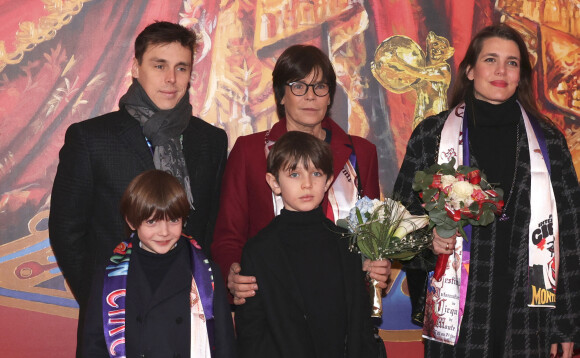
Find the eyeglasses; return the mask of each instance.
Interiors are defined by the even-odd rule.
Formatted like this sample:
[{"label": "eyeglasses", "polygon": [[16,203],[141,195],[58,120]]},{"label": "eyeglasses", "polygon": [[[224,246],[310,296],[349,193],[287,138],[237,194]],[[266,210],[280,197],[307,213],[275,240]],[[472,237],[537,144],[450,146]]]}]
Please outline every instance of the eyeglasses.
[{"label": "eyeglasses", "polygon": [[329,92],[329,85],[325,83],[307,84],[301,81],[296,81],[285,84],[290,87],[292,93],[296,96],[304,96],[308,91],[308,87],[312,87],[315,95],[319,97],[325,97]]}]

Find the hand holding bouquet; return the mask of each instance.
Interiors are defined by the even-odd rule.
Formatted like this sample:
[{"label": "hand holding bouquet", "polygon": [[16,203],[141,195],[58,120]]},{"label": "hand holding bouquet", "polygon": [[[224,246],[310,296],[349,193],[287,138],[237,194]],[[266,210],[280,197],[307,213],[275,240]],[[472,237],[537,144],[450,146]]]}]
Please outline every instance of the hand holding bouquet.
[{"label": "hand holding bouquet", "polygon": [[[355,207],[351,209],[349,218],[338,220],[337,225],[348,229],[351,233],[351,249],[356,249],[372,261],[387,259],[409,260],[430,244],[431,239],[427,232],[418,230],[426,227],[429,222],[428,215],[415,216],[410,214],[408,210],[399,202],[388,198],[382,201],[365,197],[357,201]],[[373,317],[380,317],[382,312],[381,289],[377,286],[379,282],[373,281],[374,290],[372,291]]]},{"label": "hand holding bouquet", "polygon": [[[424,171],[416,171],[412,190],[418,191],[424,207],[429,214],[430,228],[436,227],[438,235],[442,237],[452,237],[458,230],[464,239],[467,239],[463,226],[470,224],[476,226],[485,226],[494,221],[496,215],[500,214],[504,205],[502,197],[503,191],[498,188],[494,189],[487,181],[484,175],[477,169],[461,165],[455,170],[455,158],[448,163],[435,164]],[[438,281],[444,273],[449,255],[440,254],[437,261],[434,277]]]}]

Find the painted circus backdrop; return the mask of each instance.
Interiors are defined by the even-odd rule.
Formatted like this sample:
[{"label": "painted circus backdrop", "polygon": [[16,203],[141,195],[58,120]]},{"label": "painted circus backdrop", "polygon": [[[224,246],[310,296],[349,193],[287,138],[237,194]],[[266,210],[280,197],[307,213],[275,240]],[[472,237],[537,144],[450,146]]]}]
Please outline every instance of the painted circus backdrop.
[{"label": "painted circus backdrop", "polygon": [[[75,342],[77,306],[60,273],[50,247],[47,227],[51,187],[66,129],[70,124],[117,109],[118,100],[129,86],[134,37],[148,24],[158,19],[177,22],[194,30],[199,36],[190,93],[194,114],[227,131],[231,149],[237,137],[270,128],[277,120],[271,84],[271,72],[277,56],[289,45],[300,43],[315,44],[329,54],[339,78],[333,117],[347,132],[365,137],[378,146],[381,187],[384,196],[390,193],[412,129],[422,118],[447,108],[446,94],[473,33],[492,22],[507,22],[522,33],[532,54],[537,83],[536,95],[542,109],[565,134],[577,169],[580,164],[580,0],[167,0],[0,0],[0,357],[73,357]],[[404,273],[395,267],[384,303],[381,333],[391,357],[422,357],[419,328],[410,324],[410,306]]]}]

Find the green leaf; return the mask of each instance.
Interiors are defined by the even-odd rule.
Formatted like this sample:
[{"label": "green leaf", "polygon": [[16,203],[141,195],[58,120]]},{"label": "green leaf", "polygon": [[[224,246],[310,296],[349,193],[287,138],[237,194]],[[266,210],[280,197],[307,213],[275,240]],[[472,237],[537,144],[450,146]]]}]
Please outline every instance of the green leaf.
[{"label": "green leaf", "polygon": [[378,222],[373,222],[370,226],[372,234],[376,237],[380,237],[382,229],[382,225]]},{"label": "green leaf", "polygon": [[448,218],[448,217],[445,211],[439,210],[432,210],[429,216],[430,220],[434,222],[437,225],[444,224]]},{"label": "green leaf", "polygon": [[451,237],[455,235],[457,230],[457,227],[453,227],[451,228],[444,226],[446,225],[440,225],[442,226],[437,226],[436,230],[438,235],[442,237],[447,238]]},{"label": "green leaf", "polygon": [[433,210],[437,205],[437,202],[429,202],[425,204],[425,210],[429,212]]},{"label": "green leaf", "polygon": [[426,173],[422,171],[419,171],[415,173],[413,184],[413,190],[418,191],[422,191],[428,189],[429,187],[432,183],[433,179],[433,175],[429,174]]},{"label": "green leaf", "polygon": [[481,226],[485,226],[489,224],[494,221],[495,217],[495,215],[489,210],[485,210],[482,214],[479,219],[479,225]]},{"label": "green leaf", "polygon": [[358,237],[357,241],[357,245],[362,254],[366,257],[372,260],[375,260],[375,257],[369,241],[371,241],[371,240],[360,237]]},{"label": "green leaf", "polygon": [[428,188],[423,191],[423,196],[422,200],[425,202],[427,202],[432,201],[433,197],[437,194],[439,190],[436,188]]},{"label": "green leaf", "polygon": [[356,213],[357,219],[359,223],[359,224],[363,224],[363,219],[360,211],[358,207],[356,209]]},{"label": "green leaf", "polygon": [[464,230],[464,225],[462,225],[458,227],[458,229],[462,237],[465,241],[468,241],[466,232]]},{"label": "green leaf", "polygon": [[340,219],[336,221],[336,225],[339,227],[346,229],[350,229],[350,227],[347,220],[345,219]]},{"label": "green leaf", "polygon": [[479,207],[478,203],[474,201],[469,207],[470,212],[475,215],[479,212]]}]

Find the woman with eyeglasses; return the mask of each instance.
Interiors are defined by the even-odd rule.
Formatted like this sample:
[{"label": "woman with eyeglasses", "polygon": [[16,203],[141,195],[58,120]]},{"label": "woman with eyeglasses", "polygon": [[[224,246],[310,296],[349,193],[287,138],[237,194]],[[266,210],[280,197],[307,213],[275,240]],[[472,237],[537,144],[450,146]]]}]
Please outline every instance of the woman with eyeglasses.
[{"label": "woman with eyeglasses", "polygon": [[[378,199],[380,194],[376,146],[363,138],[349,135],[336,124],[329,116],[336,88],[336,75],[329,59],[320,49],[309,45],[295,45],[286,49],[277,60],[273,72],[273,87],[279,121],[269,130],[238,138],[229,156],[222,182],[220,206],[214,234],[212,249],[213,258],[227,274],[227,285],[234,298],[233,302],[238,305],[245,303],[245,298],[253,296],[259,287],[254,277],[240,275],[240,261],[242,250],[248,239],[254,236],[279,214],[282,207],[281,199],[273,194],[265,179],[266,171],[266,158],[270,148],[286,131],[300,131],[309,133],[329,143],[333,154],[334,168],[334,181],[322,204],[326,216],[334,221],[346,217],[360,195]],[[364,261],[363,267],[370,277],[383,282],[385,288],[390,269],[390,261]]]}]

